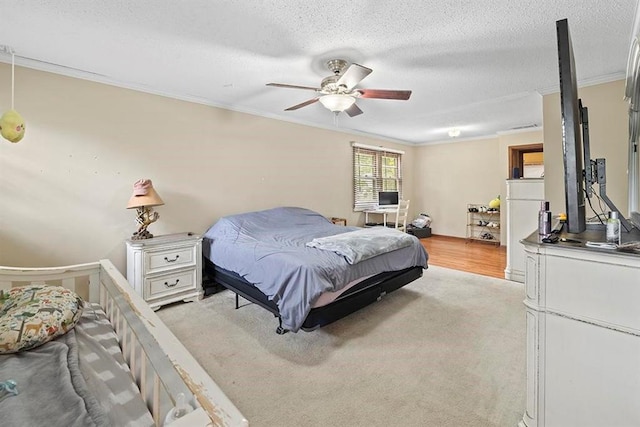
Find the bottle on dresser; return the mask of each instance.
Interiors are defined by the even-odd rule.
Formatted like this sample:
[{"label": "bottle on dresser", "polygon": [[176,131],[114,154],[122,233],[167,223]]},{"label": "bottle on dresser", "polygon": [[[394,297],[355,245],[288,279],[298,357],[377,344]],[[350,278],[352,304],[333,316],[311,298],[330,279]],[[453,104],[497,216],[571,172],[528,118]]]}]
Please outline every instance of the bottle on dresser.
[{"label": "bottle on dresser", "polygon": [[538,230],[540,235],[547,235],[551,234],[551,212],[549,209],[549,203],[550,202],[546,201],[541,202],[541,207],[539,212],[538,225]]},{"label": "bottle on dresser", "polygon": [[612,243],[618,245],[620,244],[620,231],[621,233],[620,225],[620,221],[617,211],[609,211],[608,214],[608,218],[606,224],[606,239],[607,243]]}]

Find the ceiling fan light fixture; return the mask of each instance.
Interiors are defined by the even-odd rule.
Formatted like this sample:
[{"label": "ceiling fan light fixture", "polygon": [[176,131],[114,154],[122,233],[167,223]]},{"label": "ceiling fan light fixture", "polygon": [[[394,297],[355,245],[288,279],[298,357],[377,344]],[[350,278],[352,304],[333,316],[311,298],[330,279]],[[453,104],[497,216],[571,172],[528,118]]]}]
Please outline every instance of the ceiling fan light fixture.
[{"label": "ceiling fan light fixture", "polygon": [[354,117],[364,113],[355,102],[359,98],[401,100],[408,100],[411,94],[410,90],[362,89],[356,89],[357,85],[373,71],[369,68],[353,63],[347,66],[347,61],[338,59],[328,61],[327,65],[333,74],[323,79],[319,88],[297,85],[277,83],[267,83],[267,86],[308,90],[315,91],[316,97],[285,109],[285,111],[293,111],[315,103],[319,101],[324,107],[333,112],[337,116],[339,112],[344,112],[350,117]]},{"label": "ceiling fan light fixture", "polygon": [[322,95],[319,99],[323,106],[333,112],[343,112],[354,104],[356,100],[354,96],[335,94],[331,94],[327,95]]}]

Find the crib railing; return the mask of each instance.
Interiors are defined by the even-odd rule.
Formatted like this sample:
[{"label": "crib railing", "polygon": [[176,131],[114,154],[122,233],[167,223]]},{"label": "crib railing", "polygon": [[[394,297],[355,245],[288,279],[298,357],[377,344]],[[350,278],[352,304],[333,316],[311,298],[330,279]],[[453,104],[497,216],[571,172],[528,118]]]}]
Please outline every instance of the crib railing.
[{"label": "crib railing", "polygon": [[73,290],[83,298],[100,304],[118,335],[122,352],[143,398],[157,426],[161,426],[168,412],[175,406],[177,397],[181,392],[196,410],[172,425],[205,426],[248,426],[248,422],[217,385],[138,294],[134,292],[126,280],[108,259],[93,263],[51,268],[24,268],[0,267],[0,290],[28,284],[58,285]]}]

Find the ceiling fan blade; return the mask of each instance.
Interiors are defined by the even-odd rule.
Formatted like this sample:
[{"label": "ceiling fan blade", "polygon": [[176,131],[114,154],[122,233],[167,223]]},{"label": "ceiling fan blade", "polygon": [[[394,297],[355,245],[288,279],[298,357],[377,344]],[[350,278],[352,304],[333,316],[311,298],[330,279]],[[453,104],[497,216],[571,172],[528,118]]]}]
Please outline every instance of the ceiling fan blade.
[{"label": "ceiling fan blade", "polygon": [[320,89],[312,87],[306,86],[294,85],[275,83],[268,83],[265,85],[269,86],[286,88],[301,89],[317,91]]},{"label": "ceiling fan blade", "polygon": [[349,67],[342,75],[339,79],[336,84],[339,86],[345,86],[349,90],[355,87],[355,86],[372,72],[372,69],[353,63]]},{"label": "ceiling fan blade", "polygon": [[348,109],[344,110],[350,117],[353,117],[362,114],[363,112],[354,102]]},{"label": "ceiling fan blade", "polygon": [[302,103],[295,105],[284,110],[287,111],[291,111],[296,110],[303,107],[310,105],[318,101],[319,98],[318,97],[311,99]]},{"label": "ceiling fan blade", "polygon": [[407,100],[410,98],[412,91],[408,90],[392,90],[370,89],[360,89],[357,91],[361,93],[361,98],[371,98],[386,99]]}]

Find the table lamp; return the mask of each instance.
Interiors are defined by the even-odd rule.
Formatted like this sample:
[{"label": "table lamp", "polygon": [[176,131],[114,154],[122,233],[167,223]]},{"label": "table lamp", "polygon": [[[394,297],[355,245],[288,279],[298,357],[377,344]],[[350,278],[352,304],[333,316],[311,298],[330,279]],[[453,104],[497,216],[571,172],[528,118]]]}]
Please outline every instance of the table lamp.
[{"label": "table lamp", "polygon": [[153,187],[151,179],[140,179],[133,184],[133,193],[127,205],[127,209],[136,208],[137,214],[136,222],[140,225],[137,230],[130,239],[137,240],[152,238],[154,236],[146,230],[148,226],[159,218],[159,214],[153,211],[152,206],[159,206],[165,204]]}]

